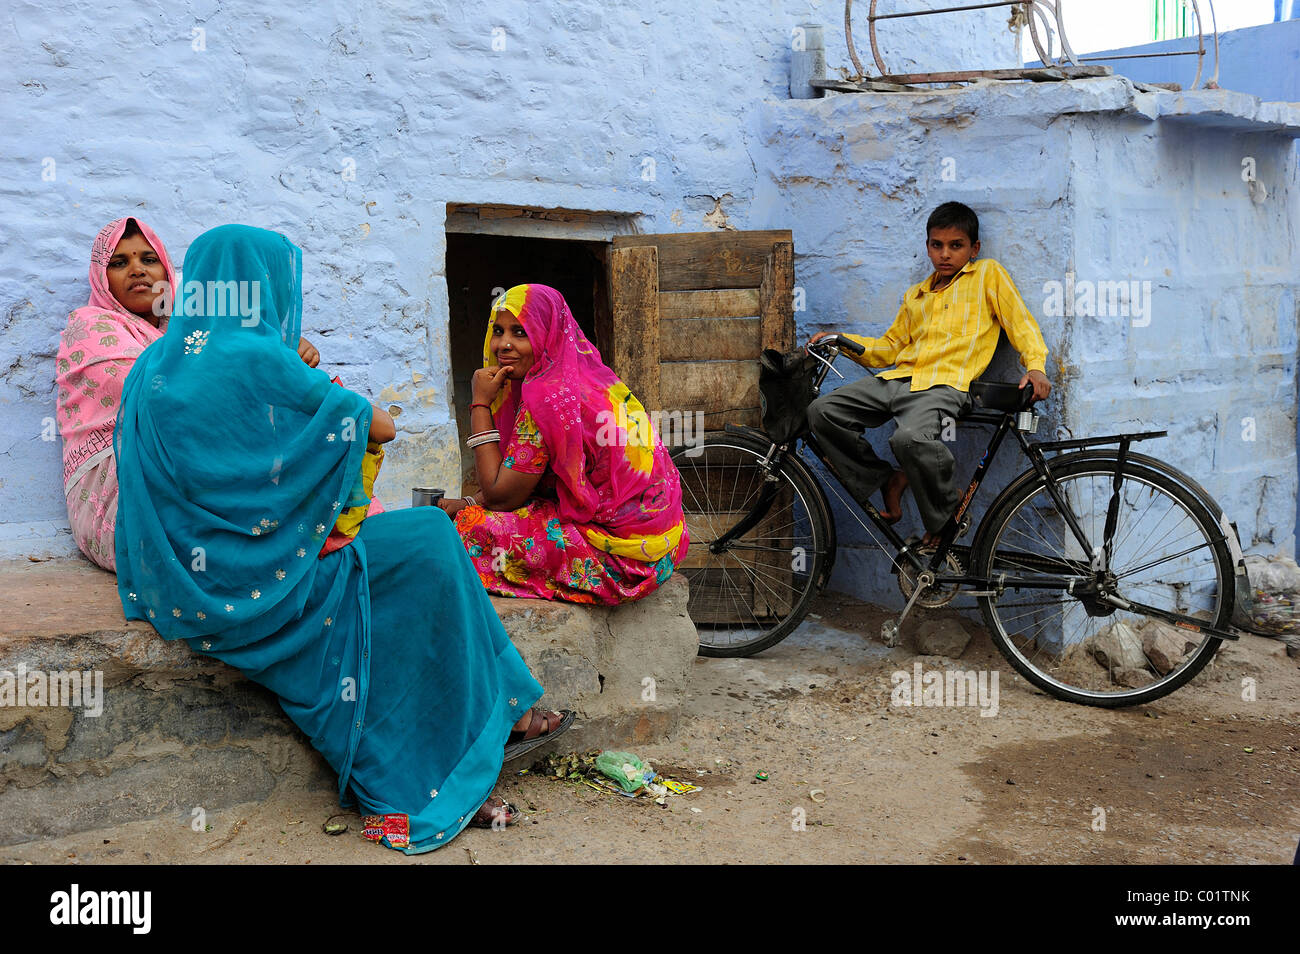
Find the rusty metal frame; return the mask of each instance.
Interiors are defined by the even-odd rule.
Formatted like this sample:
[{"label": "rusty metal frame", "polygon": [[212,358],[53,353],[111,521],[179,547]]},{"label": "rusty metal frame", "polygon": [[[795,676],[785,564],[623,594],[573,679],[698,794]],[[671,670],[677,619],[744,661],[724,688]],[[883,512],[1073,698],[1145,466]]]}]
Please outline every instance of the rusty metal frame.
[{"label": "rusty metal frame", "polygon": [[[1044,66],[1078,66],[1079,62],[1069,45],[1064,28],[1059,0],[993,0],[942,8],[881,14],[877,12],[879,0],[872,0],[868,12],[869,36],[873,58],[881,76],[891,75],[880,51],[876,25],[878,20],[897,19],[999,7],[1021,7],[1029,27],[1032,40]],[[859,75],[866,76],[866,71],[856,51],[852,33],[852,14],[853,0],[845,0],[845,32],[850,58]],[[1055,32],[1061,43],[1063,56],[1058,60],[1053,60],[1048,49],[1044,49],[1035,18],[1041,21],[1049,35],[1055,20]]]},{"label": "rusty metal frame", "polygon": [[[845,0],[844,26],[849,55],[859,77],[902,84],[961,82],[983,77],[999,79],[1058,79],[1103,75],[1096,67],[1084,67],[1084,63],[1106,60],[1163,56],[1197,55],[1197,70],[1191,89],[1199,87],[1206,53],[1204,25],[1198,0],[1190,0],[1198,27],[1198,49],[1194,51],[1176,51],[1125,56],[1079,57],[1072,51],[1065,31],[1061,0],[991,0],[933,9],[878,14],[879,0],[871,0],[868,16],[868,30],[873,59],[880,73],[879,77],[869,77],[856,51],[852,29],[852,0]],[[1013,7],[1019,9],[1029,29],[1030,36],[1043,67],[1020,70],[980,70],[906,74],[890,74],[880,51],[876,27],[877,21],[992,8]],[[1215,56],[1215,72],[1208,85],[1217,88],[1219,41],[1213,0],[1207,0],[1211,16]],[[1062,48],[1059,58],[1053,59],[1050,48],[1053,33]],[[1047,39],[1046,49],[1039,31],[1040,24]]]},{"label": "rusty metal frame", "polygon": [[[1190,0],[1196,20],[1198,45],[1196,50],[1105,56],[1080,58],[1085,62],[1098,62],[1108,60],[1119,60],[1137,58],[1148,58],[1172,56],[1187,56],[1194,55],[1198,57],[1195,77],[1189,89],[1194,90],[1199,87],[1206,53],[1204,23],[1202,19],[1198,0]],[[1206,0],[1210,12],[1215,63],[1213,77],[1206,83],[1206,88],[1218,88],[1219,68],[1219,33],[1217,29],[1217,17],[1212,0]]]},{"label": "rusty metal frame", "polygon": [[[1050,55],[1051,39],[1051,23],[1048,22],[1043,8],[1047,7],[1051,12],[1056,25],[1056,34],[1061,44],[1062,50],[1061,59],[1057,61],[1057,65],[1080,65],[1079,59],[1075,56],[1066,36],[1063,20],[1063,13],[1060,0],[1039,0],[1025,5],[1025,14],[1031,38],[1042,63],[1046,66],[1054,65]],[[1041,21],[1047,34],[1048,45],[1045,49],[1038,34],[1037,25]]]}]

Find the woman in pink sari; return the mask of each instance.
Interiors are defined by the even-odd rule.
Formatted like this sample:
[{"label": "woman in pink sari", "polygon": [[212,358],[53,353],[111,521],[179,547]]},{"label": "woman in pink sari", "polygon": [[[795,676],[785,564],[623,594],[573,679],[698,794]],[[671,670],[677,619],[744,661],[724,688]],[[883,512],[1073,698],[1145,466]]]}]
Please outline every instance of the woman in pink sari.
[{"label": "woman in pink sari", "polygon": [[[113,433],[124,383],[136,359],[147,346],[164,336],[177,277],[166,249],[150,227],[133,217],[112,221],[99,232],[92,247],[89,277],[91,291],[89,303],[70,314],[56,359],[57,406],[56,418],[64,443],[64,483],[70,521],[76,544],[87,557],[106,570],[115,571],[115,527],[119,486],[113,454]],[[319,352],[304,338],[299,339],[298,356],[311,367],[319,365]],[[344,519],[331,535],[325,552],[347,542],[349,537]],[[374,500],[370,513],[382,512],[382,506]]]},{"label": "woman in pink sari", "polygon": [[72,312],[62,336],[56,362],[57,420],[64,442],[64,481],[70,522],[77,545],[88,558],[105,569],[115,570],[114,535],[118,487],[111,440],[124,383],[134,361],[146,347],[163,336],[166,326],[170,290],[176,277],[165,248],[148,226],[133,217],[110,221],[99,233],[92,247],[89,275],[91,292],[88,304]]},{"label": "woman in pink sari", "polygon": [[484,350],[484,368],[475,373],[470,420],[480,491],[470,498],[443,501],[487,590],[497,594],[610,605],[642,598],[662,584],[685,555],[688,543],[682,511],[679,475],[638,400],[608,367],[578,326],[561,294],[548,286],[531,284],[512,287],[494,303]]}]

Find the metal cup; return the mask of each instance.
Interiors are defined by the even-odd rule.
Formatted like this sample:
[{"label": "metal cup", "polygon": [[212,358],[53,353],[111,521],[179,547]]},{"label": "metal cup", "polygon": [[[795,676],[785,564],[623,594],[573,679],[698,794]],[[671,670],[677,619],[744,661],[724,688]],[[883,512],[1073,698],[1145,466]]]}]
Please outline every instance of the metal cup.
[{"label": "metal cup", "polygon": [[436,505],[445,497],[445,492],[443,489],[431,488],[421,488],[417,487],[412,489],[412,506],[421,506]]}]

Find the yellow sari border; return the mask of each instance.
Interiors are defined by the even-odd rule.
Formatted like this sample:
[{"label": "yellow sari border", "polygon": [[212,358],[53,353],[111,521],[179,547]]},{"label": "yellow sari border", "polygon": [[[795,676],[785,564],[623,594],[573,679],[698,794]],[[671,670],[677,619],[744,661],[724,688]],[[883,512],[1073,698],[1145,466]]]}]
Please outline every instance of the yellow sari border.
[{"label": "yellow sari border", "polygon": [[684,530],[684,521],[664,533],[641,537],[623,538],[614,537],[591,529],[585,529],[584,533],[593,546],[612,555],[649,563],[657,562],[677,550]]}]

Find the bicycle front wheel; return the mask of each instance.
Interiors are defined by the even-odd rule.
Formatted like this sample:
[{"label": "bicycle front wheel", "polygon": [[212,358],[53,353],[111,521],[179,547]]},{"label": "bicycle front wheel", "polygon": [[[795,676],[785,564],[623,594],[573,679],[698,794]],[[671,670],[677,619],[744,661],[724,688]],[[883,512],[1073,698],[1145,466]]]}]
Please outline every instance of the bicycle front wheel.
[{"label": "bicycle front wheel", "polygon": [[1072,578],[1076,585],[1006,587],[1000,594],[978,597],[992,639],[1011,664],[1034,685],[1063,700],[1105,708],[1145,703],[1168,694],[1194,677],[1211,659],[1222,640],[1137,612],[1121,609],[1075,589],[1101,575],[1110,591],[1125,599],[1226,629],[1233,611],[1234,579],[1230,553],[1217,524],[1197,495],[1155,469],[1131,462],[1125,464],[1109,556],[1102,550],[1117,466],[1113,459],[1071,461],[1053,469],[1059,492],[1090,543],[1091,552],[1085,552],[1041,478],[1031,480],[996,503],[982,524],[973,559],[974,575],[997,580],[1000,574],[1029,582]]},{"label": "bicycle front wheel", "polygon": [[[795,458],[768,470],[761,466],[771,445],[743,435],[710,433],[699,447],[674,449],[671,456],[680,473],[684,509],[690,540],[688,555],[676,569],[687,577],[690,588],[688,610],[700,637],[700,655],[720,657],[750,656],[776,644],[793,630],[803,618],[820,583],[828,557],[830,528],[823,497],[812,478]],[[762,515],[746,532],[726,541],[736,526],[757,512]]]}]

